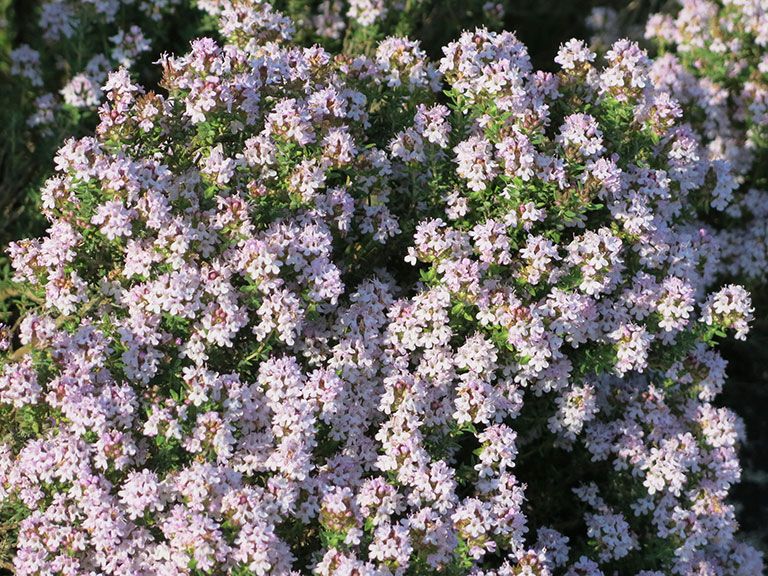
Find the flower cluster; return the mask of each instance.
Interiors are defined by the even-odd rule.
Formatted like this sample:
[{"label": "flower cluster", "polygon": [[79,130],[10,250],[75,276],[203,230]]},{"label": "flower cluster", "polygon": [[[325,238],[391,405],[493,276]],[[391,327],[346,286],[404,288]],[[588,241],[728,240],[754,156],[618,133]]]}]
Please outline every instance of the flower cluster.
[{"label": "flower cluster", "polygon": [[51,224],[45,237],[14,242],[9,249],[17,282],[40,302],[7,337],[0,376],[0,416],[18,423],[18,434],[0,444],[0,504],[16,521],[15,571],[21,576],[45,573],[146,574],[287,574],[401,576],[434,572],[478,576],[525,574],[757,574],[762,556],[737,540],[732,509],[724,500],[738,476],[739,421],[711,403],[725,378],[722,360],[710,346],[725,329],[745,335],[752,313],[748,292],[734,284],[707,296],[718,255],[688,208],[702,197],[716,205],[718,175],[689,127],[677,123],[678,102],[652,86],[648,56],[631,41],[616,42],[601,70],[584,44],[573,40],[561,48],[558,74],[536,71],[516,35],[478,28],[446,46],[440,64],[431,63],[417,42],[402,38],[383,39],[373,58],[334,56],[322,48],[294,44],[295,24],[266,3],[209,1],[227,43],[200,37],[186,55],[161,58],[163,95],[139,87],[124,68],[108,75],[95,135],[67,141],[56,156],[57,173],[42,189],[43,212]]}]

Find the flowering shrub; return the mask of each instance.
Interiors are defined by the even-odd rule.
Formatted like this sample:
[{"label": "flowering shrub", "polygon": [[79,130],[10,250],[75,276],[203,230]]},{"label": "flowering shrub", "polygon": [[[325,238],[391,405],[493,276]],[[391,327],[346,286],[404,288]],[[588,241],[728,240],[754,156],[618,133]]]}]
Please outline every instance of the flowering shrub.
[{"label": "flowering shrub", "polygon": [[107,76],[96,135],[66,142],[56,156],[57,173],[41,190],[48,235],[10,245],[16,281],[42,303],[14,328],[3,327],[0,414],[19,428],[0,445],[0,506],[16,524],[15,573],[197,574],[515,574],[758,574],[762,556],[736,539],[732,507],[723,500],[740,473],[736,453],[741,431],[737,416],[711,404],[723,385],[725,364],[711,345],[728,330],[743,339],[752,316],[749,294],[734,284],[708,294],[718,255],[691,215],[704,204],[716,211],[729,204],[728,175],[712,168],[674,98],[652,86],[647,55],[628,40],[614,44],[602,69],[584,44],[572,39],[557,54],[558,74],[534,70],[525,47],[514,35],[478,28],[448,45],[439,64],[431,63],[417,41],[384,39],[370,59],[295,46],[291,21],[267,5],[232,4],[215,10],[227,42],[198,38],[187,55],[162,57],[164,96],[138,87],[124,68]]},{"label": "flowering shrub", "polygon": [[729,218],[719,225],[718,240],[722,248],[723,273],[753,282],[764,282],[768,268],[768,238],[766,226],[765,158],[768,147],[766,107],[768,60],[765,54],[766,41],[764,7],[758,4],[729,1],[686,0],[673,3],[674,12],[654,14],[648,21],[645,35],[657,44],[661,53],[654,65],[653,80],[678,99],[686,112],[686,118],[701,135],[709,157],[718,163],[730,162],[736,176],[734,188],[738,186],[736,200],[727,212]]},{"label": "flowering shrub", "polygon": [[[585,505],[573,522],[586,524],[586,534],[568,535],[573,547],[567,574],[597,573],[597,561],[624,574],[646,568],[690,575],[706,568],[719,573],[759,573],[760,560],[732,539],[733,511],[721,500],[738,476],[733,450],[739,429],[733,415],[709,404],[722,387],[723,361],[707,346],[713,325],[738,327],[728,319],[732,304],[740,310],[731,318],[749,319],[752,311],[742,288],[729,286],[705,299],[701,298],[717,267],[716,254],[702,230],[692,227],[692,209],[705,198],[714,210],[727,204],[727,194],[688,127],[675,125],[681,109],[666,93],[652,90],[646,55],[631,43],[619,40],[607,54],[609,65],[601,71],[592,67],[593,54],[581,42],[569,41],[556,57],[563,70],[557,77],[532,70],[523,47],[511,36],[475,32],[449,47],[441,64],[458,118],[452,134],[456,146],[443,151],[455,160],[455,175],[433,180],[447,203],[419,226],[408,258],[423,265],[424,290],[415,298],[406,318],[430,315],[400,337],[416,382],[432,363],[454,358],[455,375],[443,369],[448,405],[443,426],[478,438],[481,464],[489,428],[515,425],[515,452],[535,451],[535,459],[558,461],[563,449],[588,472],[555,479],[542,463],[514,459],[524,474],[512,475],[508,463],[498,471],[499,485],[487,485],[479,474],[472,497],[487,502],[485,529],[459,539],[471,543],[469,556],[479,560],[499,548],[517,550],[505,571],[516,573],[532,554],[548,554],[522,544],[521,532],[510,534],[502,518],[510,518],[509,508],[497,508],[498,492],[531,481],[525,494],[540,519],[535,529],[554,529],[545,511],[560,520],[574,514],[572,502],[553,506],[559,497],[545,494],[589,478],[573,488]],[[391,418],[393,430],[410,427],[409,438],[432,435],[433,423],[422,423],[418,405]],[[712,419],[727,423],[729,441],[708,436]],[[595,462],[609,462],[611,482],[595,480]],[[435,306],[443,310],[440,324],[435,324]]]}]

